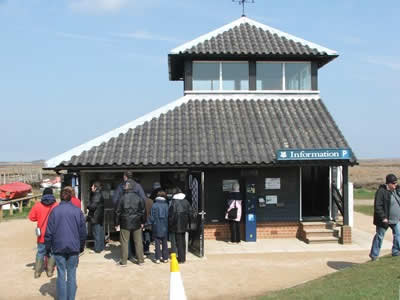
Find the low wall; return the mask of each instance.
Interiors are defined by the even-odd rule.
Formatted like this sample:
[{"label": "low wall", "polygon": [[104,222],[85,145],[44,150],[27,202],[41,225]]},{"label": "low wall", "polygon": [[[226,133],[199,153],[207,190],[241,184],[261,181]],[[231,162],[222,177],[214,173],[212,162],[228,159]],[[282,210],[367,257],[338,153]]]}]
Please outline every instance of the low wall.
[{"label": "low wall", "polygon": [[[284,238],[295,238],[298,236],[299,228],[299,222],[262,222],[257,224],[257,239]],[[230,239],[230,231],[228,223],[219,223],[217,224],[206,224],[204,228],[204,233],[205,239],[228,240]],[[241,235],[242,241],[244,238],[244,225],[245,224],[241,223]]]}]

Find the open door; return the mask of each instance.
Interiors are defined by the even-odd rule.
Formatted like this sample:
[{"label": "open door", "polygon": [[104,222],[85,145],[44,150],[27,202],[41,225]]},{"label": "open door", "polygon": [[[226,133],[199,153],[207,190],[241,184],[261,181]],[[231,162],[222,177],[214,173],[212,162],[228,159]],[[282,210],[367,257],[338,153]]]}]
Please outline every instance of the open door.
[{"label": "open door", "polygon": [[191,203],[193,211],[193,220],[191,223],[191,230],[189,234],[189,251],[196,255],[200,257],[204,257],[204,224],[205,220],[204,203],[204,172],[196,171],[189,171],[188,174],[188,189],[190,198],[189,200]]},{"label": "open door", "polygon": [[302,182],[302,216],[303,220],[324,220],[329,219],[330,190],[329,180],[330,178],[329,168],[328,166],[307,166],[302,168],[302,176],[301,174]]}]

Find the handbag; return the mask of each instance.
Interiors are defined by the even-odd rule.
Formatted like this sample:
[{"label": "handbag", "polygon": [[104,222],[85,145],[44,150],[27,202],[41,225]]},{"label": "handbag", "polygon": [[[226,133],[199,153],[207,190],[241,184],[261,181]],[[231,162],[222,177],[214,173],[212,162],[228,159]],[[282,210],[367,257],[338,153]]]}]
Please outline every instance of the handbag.
[{"label": "handbag", "polygon": [[234,201],[234,207],[228,211],[227,215],[229,220],[235,220],[237,217],[238,209],[236,205],[236,200],[232,200]]},{"label": "handbag", "polygon": [[[40,227],[36,227],[35,230],[35,235],[38,237],[42,236],[41,235],[41,231]],[[45,224],[48,217],[52,209],[53,208],[50,208],[48,213],[46,217],[44,222],[42,223]]]}]

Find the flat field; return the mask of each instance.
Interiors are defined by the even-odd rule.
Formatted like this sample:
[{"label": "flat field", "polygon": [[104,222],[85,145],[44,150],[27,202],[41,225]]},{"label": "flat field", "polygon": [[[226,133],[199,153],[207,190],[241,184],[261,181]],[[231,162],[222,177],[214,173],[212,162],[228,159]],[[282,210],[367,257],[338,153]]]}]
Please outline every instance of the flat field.
[{"label": "flat field", "polygon": [[384,183],[387,174],[392,173],[399,177],[400,177],[400,158],[394,159],[379,159],[359,160],[359,165],[349,168],[350,181],[354,183],[354,188],[363,188],[371,190],[375,190],[380,184]]}]

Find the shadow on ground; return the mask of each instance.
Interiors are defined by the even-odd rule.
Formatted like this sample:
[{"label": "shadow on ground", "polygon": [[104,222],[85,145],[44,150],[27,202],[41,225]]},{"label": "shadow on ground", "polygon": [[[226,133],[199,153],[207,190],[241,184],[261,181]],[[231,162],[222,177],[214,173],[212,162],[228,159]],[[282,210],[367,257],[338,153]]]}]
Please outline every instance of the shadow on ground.
[{"label": "shadow on ground", "polygon": [[46,283],[41,286],[39,290],[42,295],[45,296],[50,296],[54,298],[52,299],[56,299],[56,278],[51,278],[50,282]]},{"label": "shadow on ground", "polygon": [[342,261],[328,261],[327,264],[330,268],[337,270],[341,270],[358,264],[355,263]]}]

